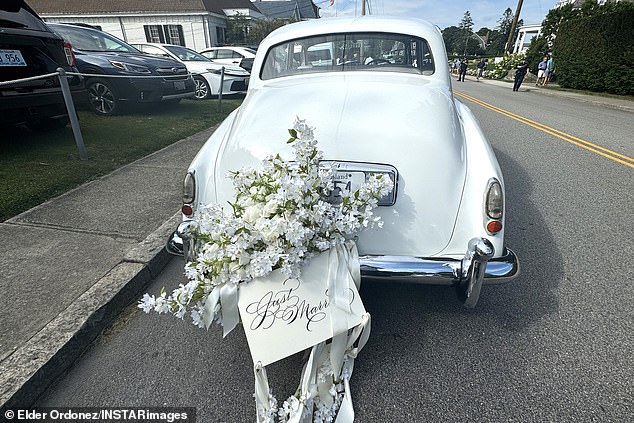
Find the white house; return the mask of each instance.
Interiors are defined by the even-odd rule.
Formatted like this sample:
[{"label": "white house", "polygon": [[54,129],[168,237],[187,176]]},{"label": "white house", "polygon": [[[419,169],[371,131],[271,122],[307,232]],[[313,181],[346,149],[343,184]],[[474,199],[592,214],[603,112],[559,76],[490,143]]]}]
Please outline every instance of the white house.
[{"label": "white house", "polygon": [[541,24],[535,24],[533,25],[526,25],[519,27],[518,31],[518,35],[515,42],[512,53],[525,53],[528,49],[532,40],[540,35],[541,31]]},{"label": "white house", "polygon": [[66,23],[79,23],[91,25],[131,43],[140,42],[158,42],[182,45],[198,51],[211,46],[224,44],[227,25],[227,18],[238,13],[252,19],[264,19],[265,17],[250,0],[75,0],[52,1],[48,0],[28,0],[29,5],[47,22]]}]

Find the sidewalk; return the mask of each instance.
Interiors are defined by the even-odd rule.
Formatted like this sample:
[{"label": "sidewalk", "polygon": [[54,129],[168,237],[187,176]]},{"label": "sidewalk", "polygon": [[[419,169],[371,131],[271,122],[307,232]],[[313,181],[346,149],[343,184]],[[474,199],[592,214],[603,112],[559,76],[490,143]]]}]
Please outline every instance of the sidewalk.
[{"label": "sidewalk", "polygon": [[[535,84],[528,81],[521,85],[520,91],[524,91],[535,92],[539,94],[557,97],[561,97],[576,101],[578,101],[625,111],[634,112],[634,101],[597,95],[591,95],[571,92],[555,89],[559,85],[551,84],[552,88],[535,86]],[[479,80],[472,76],[467,75],[466,79],[478,83],[480,82],[505,87],[512,89],[513,84],[513,80],[494,80],[482,78]],[[457,87],[454,80],[454,88]]]},{"label": "sidewalk", "polygon": [[163,247],[167,238],[180,222],[182,179],[191,160],[215,128],[210,128],[60,196],[0,224],[0,238],[4,240],[0,248],[0,381],[0,409],[19,406],[28,407],[47,387],[69,367],[122,309],[139,298],[145,286],[170,259]]},{"label": "sidewalk", "polygon": [[[210,128],[43,204],[0,224],[0,237],[5,241],[0,247],[0,391],[0,408],[29,407],[54,379],[63,374],[122,309],[140,298],[147,283],[158,274],[170,258],[163,248],[167,238],[180,221],[180,205],[182,179],[189,163],[214,129]],[[634,102],[630,101],[577,94],[528,86],[524,89],[547,95],[557,95],[634,112]],[[511,88],[507,82],[483,80],[484,84],[499,84]]]}]

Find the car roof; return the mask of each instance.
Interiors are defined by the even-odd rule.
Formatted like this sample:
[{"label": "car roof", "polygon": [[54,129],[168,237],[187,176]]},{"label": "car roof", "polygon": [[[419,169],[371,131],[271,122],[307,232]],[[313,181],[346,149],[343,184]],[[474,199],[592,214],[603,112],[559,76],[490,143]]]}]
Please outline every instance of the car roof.
[{"label": "car roof", "polygon": [[[326,18],[293,23],[280,27],[267,36],[260,44],[254,65],[252,75],[257,75],[267,52],[274,46],[290,40],[319,35],[349,33],[370,32],[404,34],[423,38],[427,41],[432,52],[435,62],[439,64],[447,62],[447,56],[441,31],[439,27],[425,20],[414,18],[387,16],[365,15],[367,16]],[[448,72],[436,72],[430,77],[440,80],[449,85],[450,81]],[[251,83],[254,87],[258,83],[257,79],[252,79]]]},{"label": "car roof", "polygon": [[434,38],[438,36],[442,37],[440,28],[423,19],[391,16],[385,16],[367,15],[352,18],[348,17],[324,18],[316,20],[303,21],[289,24],[281,27],[272,32],[267,39],[276,43],[287,39],[291,39],[314,35],[330,33],[361,32],[390,32],[420,36],[427,38]]}]

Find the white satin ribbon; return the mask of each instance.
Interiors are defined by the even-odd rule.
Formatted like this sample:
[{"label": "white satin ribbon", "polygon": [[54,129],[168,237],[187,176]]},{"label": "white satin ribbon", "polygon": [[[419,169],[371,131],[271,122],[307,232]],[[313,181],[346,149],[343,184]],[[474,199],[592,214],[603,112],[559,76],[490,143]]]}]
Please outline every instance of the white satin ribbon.
[{"label": "white satin ribbon", "polygon": [[216,306],[220,298],[220,290],[217,286],[212,289],[205,301],[204,306],[204,313],[202,319],[207,330],[214,320],[215,316],[215,312]]},{"label": "white satin ribbon", "polygon": [[[257,422],[264,421],[270,410],[269,397],[270,393],[267,375],[265,368],[258,363],[254,366],[255,384],[255,395],[257,418]],[[264,415],[261,415],[263,411]]]},{"label": "white satin ribbon", "polygon": [[334,305],[331,328],[334,335],[330,349],[330,359],[334,374],[338,377],[341,373],[346,345],[348,326],[348,317],[351,312],[350,300],[351,284],[354,283],[358,289],[360,285],[360,276],[358,250],[354,241],[349,241],[342,245],[338,245],[329,251],[328,291],[330,300]]},{"label": "white satin ribbon", "polygon": [[238,305],[238,285],[233,283],[226,283],[220,287],[220,298],[222,318],[223,334],[223,338],[227,336],[237,325],[240,321]]}]

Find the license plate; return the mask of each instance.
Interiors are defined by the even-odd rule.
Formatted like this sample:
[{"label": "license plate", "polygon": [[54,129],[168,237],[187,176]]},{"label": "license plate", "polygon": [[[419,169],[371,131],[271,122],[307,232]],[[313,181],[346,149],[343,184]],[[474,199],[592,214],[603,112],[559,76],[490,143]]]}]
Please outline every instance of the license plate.
[{"label": "license plate", "polygon": [[175,81],[174,84],[174,89],[180,91],[185,90],[185,81]]},{"label": "license plate", "polygon": [[0,50],[0,66],[27,66],[26,62],[23,57],[19,50],[6,50],[2,49],[4,50]]},{"label": "license plate", "polygon": [[333,190],[326,195],[326,201],[333,203],[338,203],[341,201],[341,197],[350,193],[358,189],[365,181],[365,172],[345,171],[336,171],[333,176],[333,183],[334,187]]}]

